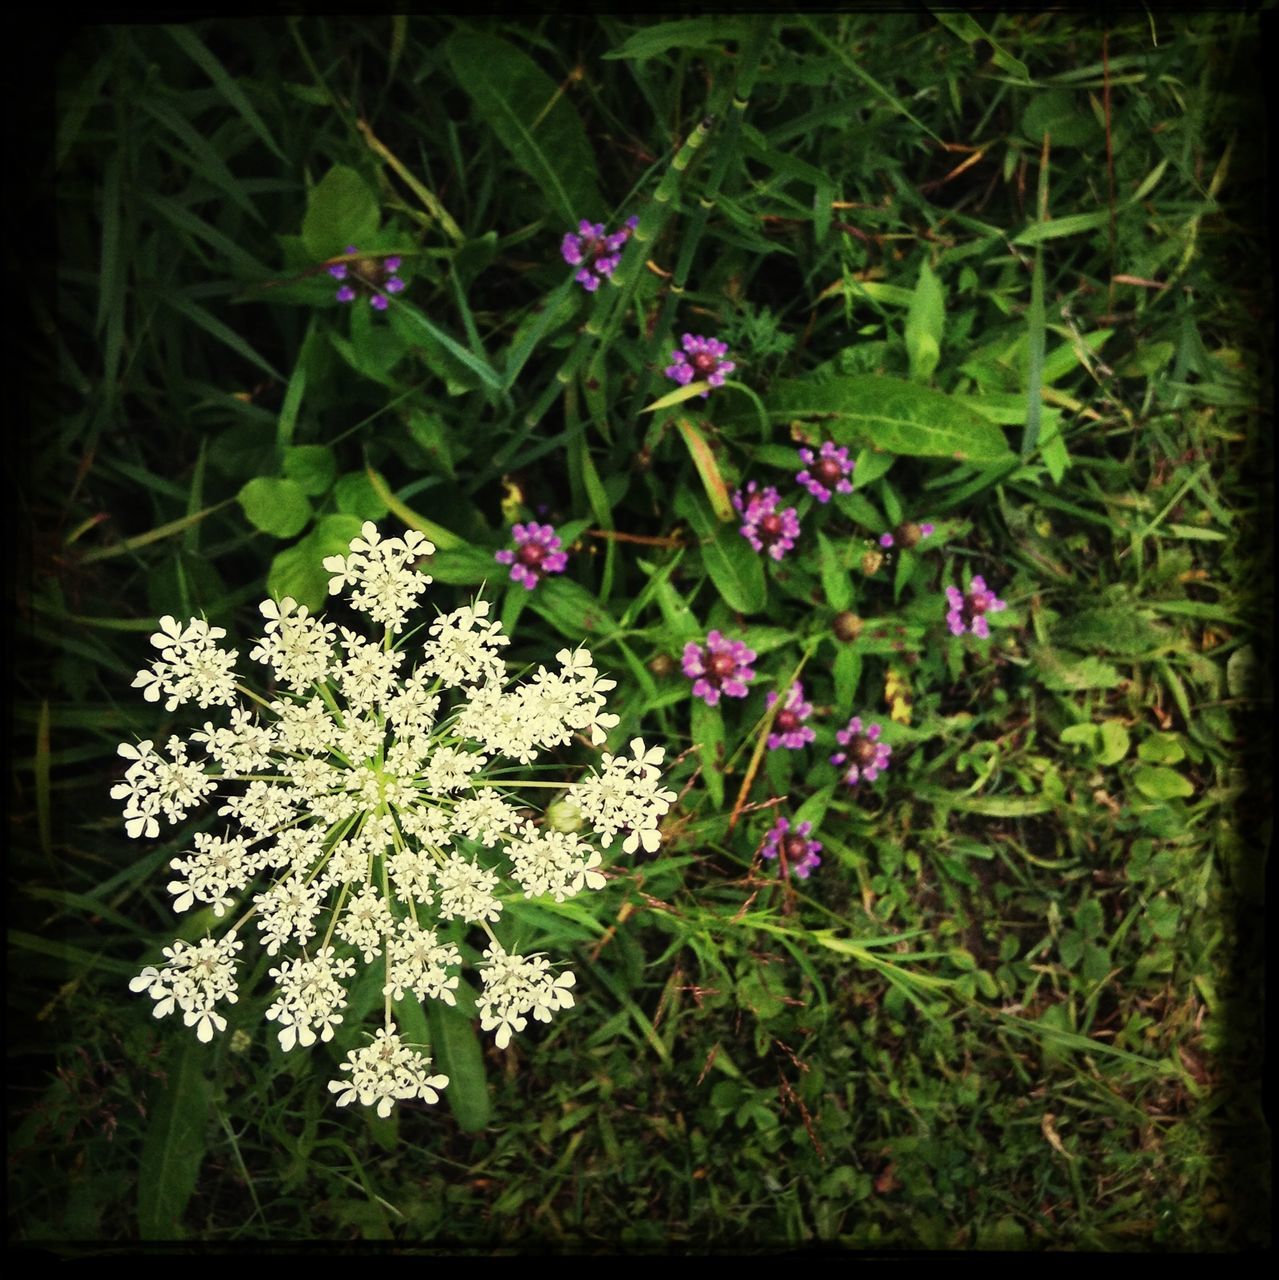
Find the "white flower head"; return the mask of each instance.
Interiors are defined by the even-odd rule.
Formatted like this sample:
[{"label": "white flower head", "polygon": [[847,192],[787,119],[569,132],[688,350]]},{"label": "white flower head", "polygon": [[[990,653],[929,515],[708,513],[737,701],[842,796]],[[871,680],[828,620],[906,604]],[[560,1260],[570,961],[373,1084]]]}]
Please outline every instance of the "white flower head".
[{"label": "white flower head", "polygon": [[330,594],[341,592],[380,629],[370,637],[323,619],[290,596],[261,602],[262,635],[248,654],[266,688],[260,696],[236,672],[237,653],[221,646],[226,631],[203,620],[163,617],[150,641],[156,658],[133,681],[146,700],[199,717],[183,735],[119,745],[123,775],[113,787],[130,839],[153,839],[205,805],[223,824],[194,834],[169,861],[167,886],[176,913],[232,922],[224,936],[175,942],[130,985],[151,997],[156,1018],[178,1013],[202,1042],[227,1029],[226,1007],[237,1000],[238,932],[247,926],[270,958],[273,993],[265,1014],[285,1052],[352,1035],[348,992],[361,969],[371,965],[386,999],[384,1024],[369,1043],[350,1052],[332,1089],[341,1107],[357,1100],[386,1116],[397,1101],[435,1101],[448,1079],[430,1073],[430,1059],[400,1039],[390,1014],[394,1001],[459,1002],[465,934],[479,927],[491,943],[479,968],[481,1025],[505,1048],[513,1035],[573,1005],[573,974],[554,970],[545,956],[508,954],[493,930],[506,928],[503,904],[518,897],[563,900],[605,886],[602,850],[624,832],[624,850],[658,848],[658,822],[675,798],[661,787],[662,750],[634,738],[626,755],[608,755],[574,780],[521,779],[528,765],[560,767],[546,755],[602,742],[618,718],[604,709],[614,682],[600,676],[586,648],[566,648],[522,682],[511,682],[503,656],[509,641],[484,599],[437,616],[423,630],[406,633],[408,616],[431,580],[417,566],[435,548],[418,532],[383,538],[369,521],[344,555],[328,557]]}]

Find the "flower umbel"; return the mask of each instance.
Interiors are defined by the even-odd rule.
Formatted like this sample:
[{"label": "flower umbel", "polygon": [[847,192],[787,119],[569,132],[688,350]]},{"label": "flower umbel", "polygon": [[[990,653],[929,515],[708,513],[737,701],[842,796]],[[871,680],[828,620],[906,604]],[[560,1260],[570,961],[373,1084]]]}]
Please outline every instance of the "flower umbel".
[{"label": "flower umbel", "polygon": [[832,441],[824,441],[817,454],[807,447],[799,448],[799,456],[807,466],[796,475],[796,480],[823,504],[829,502],[833,492],[851,493],[853,488],[850,478],[855,466],[846,447],[837,447]]},{"label": "flower umbel", "polygon": [[818,856],[822,846],[818,840],[808,838],[813,827],[810,821],[800,822],[792,831],[789,820],[785,817],[780,817],[767,834],[762,849],[762,856],[766,859],[780,858],[783,867],[797,878],[806,879],[823,860]]},{"label": "flower umbel", "polygon": [[562,240],[561,253],[567,263],[581,268],[573,278],[588,292],[595,292],[603,280],[610,278],[620,262],[622,248],[639,221],[638,216],[632,215],[622,229],[611,234],[605,234],[604,224],[581,220],[577,233],[567,233]]},{"label": "flower umbel", "polygon": [[[777,712],[773,722],[774,727],[767,740],[768,750],[787,749],[800,749],[815,738],[815,731],[803,722],[812,714],[813,706],[804,700],[802,684],[797,680],[792,685],[782,706]],[[778,700],[778,693],[770,691],[766,698],[766,704],[770,709]]]},{"label": "flower umbel", "polygon": [[948,608],[946,619],[952,635],[959,636],[967,632],[982,638],[989,638],[989,627],[985,614],[1002,611],[1007,607],[1006,602],[998,598],[987,588],[982,575],[975,575],[966,593],[950,585],[946,589]]},{"label": "flower umbel", "polygon": [[[377,643],[314,616],[290,598],[261,603],[265,634],[249,656],[266,668],[273,690],[253,695],[235,675],[236,654],[217,645],[225,633],[200,620],[163,619],[151,642],[160,654],[135,682],[149,701],[219,709],[222,719],[166,741],[121,745],[126,772],[111,794],[122,802],[130,837],[152,838],[217,793],[221,830],[195,832],[188,850],[172,860],[169,890],[177,913],[205,907],[230,923],[222,937],[174,943],[130,985],[152,997],[157,1018],[178,1011],[204,1042],[226,1028],[225,1006],[238,1000],[237,958],[250,925],[276,966],[269,970],[276,996],[266,1012],[285,1051],[354,1034],[344,1026],[350,986],[363,966],[380,966],[385,1016],[373,1042],[351,1048],[332,1092],[387,1114],[397,1100],[435,1101],[448,1079],[429,1073],[430,1059],[401,1040],[391,1013],[395,1000],[456,1002],[465,932],[481,929],[489,942],[478,998],[483,1023],[503,1045],[528,1022],[572,1005],[573,974],[554,971],[545,956],[510,954],[494,932],[512,895],[560,900],[603,886],[602,855],[622,834],[624,851],[658,849],[658,824],[676,797],[661,785],[662,750],[632,739],[627,757],[607,754],[571,783],[524,782],[513,767],[582,738],[599,747],[619,718],[603,709],[614,682],[599,676],[586,649],[559,651],[554,668],[539,667],[523,684],[510,684],[501,652],[508,640],[482,600],[436,619],[410,649],[397,639],[430,579],[414,566],[434,549],[419,533],[384,539],[369,521],[344,556],[329,557],[330,593],[345,591],[352,607],[381,625]],[[523,792],[546,786],[575,821],[548,822]]]},{"label": "flower umbel", "polygon": [[[356,284],[369,294],[370,305],[380,311],[386,311],[388,304],[388,294],[400,293],[405,287],[405,282],[396,275],[402,261],[399,255],[381,257],[367,255],[355,257],[353,261],[334,263],[327,268],[330,276],[342,282],[334,297],[341,303],[351,303],[357,296]],[[353,245],[348,245],[343,252],[347,255],[358,255],[360,251]]]},{"label": "flower umbel", "polygon": [[[735,371],[736,363],[726,359],[728,348],[725,342],[685,332],[681,340],[682,350],[675,350],[672,354],[673,363],[664,370],[665,375],[685,387],[695,380],[704,380],[712,387],[718,387],[722,385],[727,374]],[[702,392],[703,399],[709,395],[709,389]]]},{"label": "flower umbel", "polygon": [[845,728],[836,733],[837,740],[844,750],[830,756],[830,763],[837,765],[849,764],[843,775],[844,782],[852,787],[861,781],[873,782],[888,765],[891,754],[891,747],[879,741],[882,730],[879,724],[873,723],[863,728],[861,717],[853,716]]},{"label": "flower umbel", "polygon": [[688,642],[682,656],[683,673],[695,680],[691,692],[711,706],[717,705],[722,694],[733,697],[747,697],[747,683],[755,677],[750,665],[757,655],[741,641],[729,641],[716,629],[708,634],[706,645],[701,647],[695,642]]},{"label": "flower umbel", "polygon": [[786,552],[792,548],[800,532],[798,510],[793,507],[777,512],[781,499],[777,490],[770,485],[757,493],[756,482],[750,481],[744,491],[738,490],[732,497],[733,505],[744,518],[739,532],[746,537],[755,551],[766,551],[775,561],[780,561]]},{"label": "flower umbel", "polygon": [[495,559],[502,564],[511,566],[510,579],[532,591],[543,574],[564,572],[567,562],[567,555],[561,548],[561,541],[550,524],[542,525],[530,521],[527,525],[517,523],[511,529],[517,548],[501,550],[495,553]]}]

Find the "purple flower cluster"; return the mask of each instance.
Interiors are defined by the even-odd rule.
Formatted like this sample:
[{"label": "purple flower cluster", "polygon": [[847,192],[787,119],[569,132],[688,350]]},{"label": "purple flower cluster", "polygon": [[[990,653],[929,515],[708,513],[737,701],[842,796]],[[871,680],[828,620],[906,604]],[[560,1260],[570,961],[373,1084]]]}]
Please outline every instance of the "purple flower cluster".
[{"label": "purple flower cluster", "polygon": [[781,816],[766,835],[761,855],[768,860],[781,857],[783,867],[789,868],[791,874],[800,879],[806,879],[822,860],[818,855],[822,847],[821,843],[808,837],[813,827],[810,821],[801,822],[792,831],[788,819]]},{"label": "purple flower cluster", "polygon": [[882,534],[879,539],[880,546],[886,549],[899,545],[904,548],[911,549],[921,541],[934,533],[936,527],[930,523],[916,524],[908,521],[892,531]]},{"label": "purple flower cluster", "polygon": [[879,741],[882,726],[874,722],[863,729],[861,718],[856,715],[850,719],[846,728],[837,732],[836,738],[844,750],[830,756],[830,762],[838,766],[848,762],[849,766],[844,773],[844,780],[850,787],[862,781],[873,782],[888,766],[892,748]]},{"label": "purple flower cluster", "polygon": [[810,448],[799,448],[800,457],[807,467],[797,474],[796,480],[824,505],[831,499],[833,491],[847,494],[852,492],[852,484],[849,479],[856,464],[850,459],[848,448],[838,447],[831,441],[825,441],[816,455]]},{"label": "purple flower cluster", "polygon": [[[358,283],[370,292],[369,302],[376,310],[385,311],[388,305],[387,294],[397,294],[405,288],[405,282],[396,275],[403,259],[394,255],[380,259],[373,257],[358,257],[348,263],[336,263],[327,268],[330,276],[343,282],[334,296],[339,303],[349,303],[355,300],[357,291],[352,282]],[[355,245],[347,245],[344,251],[346,255],[356,255],[360,252]]]},{"label": "purple flower cluster", "polygon": [[561,548],[561,541],[550,524],[542,525],[532,521],[527,524],[514,524],[512,531],[516,545],[515,550],[506,549],[495,552],[495,559],[505,565],[511,565],[510,578],[530,591],[536,586],[542,574],[563,573],[567,563],[567,555]]},{"label": "purple flower cluster", "polygon": [[[785,749],[800,749],[815,738],[814,730],[803,722],[812,714],[813,706],[804,700],[802,684],[797,680],[791,687],[784,703],[774,718],[774,731],[769,734],[767,746],[770,750]],[[769,709],[778,701],[779,694],[771,691],[767,695],[766,704]]]},{"label": "purple flower cluster", "polygon": [[[726,374],[733,372],[736,367],[735,362],[725,359],[728,353],[728,345],[716,339],[685,333],[681,340],[683,350],[677,350],[672,353],[673,364],[664,369],[665,375],[685,387],[696,379],[706,380],[711,388],[722,386]],[[709,389],[702,392],[703,399],[709,395]]]},{"label": "purple flower cluster", "polygon": [[682,658],[682,668],[686,676],[693,679],[692,695],[702,698],[709,706],[717,705],[722,695],[741,698],[747,696],[747,683],[754,678],[754,672],[750,665],[757,655],[741,641],[730,641],[716,629],[708,634],[705,647],[691,641],[685,646]]},{"label": "purple flower cluster", "polygon": [[989,628],[985,614],[1003,611],[1006,607],[1006,602],[998,598],[987,587],[982,576],[978,575],[972,578],[968,592],[962,593],[954,586],[947,586],[946,593],[949,608],[946,618],[952,635],[959,636],[968,632],[981,638],[989,638]]},{"label": "purple flower cluster", "polygon": [[756,482],[750,481],[745,491],[737,491],[731,501],[744,520],[740,532],[757,552],[767,549],[768,554],[775,560],[780,561],[785,553],[792,548],[800,532],[800,527],[797,509],[792,507],[778,513],[777,508],[781,500],[776,488],[769,486],[758,492]]},{"label": "purple flower cluster", "polygon": [[639,221],[638,216],[631,216],[621,230],[611,234],[605,234],[605,225],[582,220],[577,233],[566,233],[561,244],[561,253],[567,263],[581,268],[574,277],[589,292],[595,292],[603,280],[610,278],[620,262],[622,248]]}]

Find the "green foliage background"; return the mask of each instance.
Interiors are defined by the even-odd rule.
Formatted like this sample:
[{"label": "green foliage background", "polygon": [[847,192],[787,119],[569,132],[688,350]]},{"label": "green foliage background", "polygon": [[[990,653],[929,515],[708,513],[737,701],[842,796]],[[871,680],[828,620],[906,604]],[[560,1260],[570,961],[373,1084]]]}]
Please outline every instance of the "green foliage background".
[{"label": "green foliage background", "polygon": [[[343,1238],[444,1246],[666,1247],[800,1245],[1026,1248],[1241,1248],[1268,1241],[1268,1138],[1257,1095],[1260,924],[1268,817],[1271,488],[1268,248],[1260,233],[1259,18],[1231,13],[1126,18],[914,12],[638,20],[261,19],[83,30],[56,66],[56,291],[33,293],[34,432],[15,515],[18,530],[10,954],[10,1234],[22,1242]],[[437,542],[432,601],[448,608],[486,582],[523,663],[583,637],[617,681],[618,732],[667,743],[678,802],[657,857],[617,860],[609,887],[586,902],[511,904],[579,974],[579,1007],[499,1053],[460,1016],[428,1022],[453,1104],[379,1120],[330,1105],[327,1058],[282,1055],[247,992],[215,1045],[154,1019],[126,983],[173,933],[163,873],[187,835],[131,843],[110,798],[118,743],[167,731],[129,687],[156,616],[204,614],[243,643],[265,591],[323,603],[322,556],[342,549],[363,519],[416,524]],[[789,487],[801,439],[835,438],[858,455],[857,491],[823,509],[806,499],[800,548],[779,566],[757,558],[737,532],[727,494],[748,479]],[[691,699],[678,654],[715,626],[760,652],[752,698],[713,711]],[[513,520],[537,515],[578,541],[568,573],[530,595],[506,584],[492,557]],[[383,317],[336,304],[323,261],[349,245],[402,258],[407,287]],[[687,330],[730,342],[735,385],[651,411],[672,345]],[[611,284],[589,298],[560,258],[559,239],[583,217],[617,226],[634,212],[641,223]],[[852,713],[882,719],[895,756],[878,786],[849,794],[825,758]],[[809,882],[782,888],[757,848],[778,811],[815,821],[825,861]],[[799,671],[819,711],[809,752],[764,754],[764,695]],[[948,637],[940,589],[978,572],[1009,602],[986,645]],[[875,540],[904,519],[937,523],[935,542],[885,558]],[[864,620],[855,641],[832,631],[845,610]]]}]

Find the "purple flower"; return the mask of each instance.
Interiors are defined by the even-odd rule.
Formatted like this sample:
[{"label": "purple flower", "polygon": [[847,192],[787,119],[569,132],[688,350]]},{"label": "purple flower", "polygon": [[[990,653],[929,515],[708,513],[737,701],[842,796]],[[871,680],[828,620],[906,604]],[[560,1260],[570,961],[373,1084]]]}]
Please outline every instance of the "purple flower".
[{"label": "purple flower", "polygon": [[511,532],[517,545],[515,550],[506,549],[495,552],[495,559],[505,565],[511,565],[510,578],[530,591],[536,586],[542,574],[563,572],[567,563],[567,554],[561,550],[561,541],[550,524],[542,525],[530,521],[527,525],[515,523]]},{"label": "purple flower", "polygon": [[[328,267],[328,272],[333,278],[344,282],[334,295],[339,303],[350,303],[357,297],[357,291],[350,282],[358,283],[370,293],[369,304],[379,311],[386,311],[388,304],[387,293],[397,294],[405,288],[405,282],[394,274],[401,266],[402,257],[393,255],[380,259],[373,257],[358,257],[348,263],[334,263]],[[356,255],[360,252],[355,245],[347,245],[344,251],[346,255]]]},{"label": "purple flower", "polygon": [[781,500],[778,492],[772,485],[757,493],[756,482],[750,481],[745,491],[739,491],[733,495],[732,503],[745,520],[739,531],[757,552],[767,549],[769,555],[779,562],[785,553],[792,548],[800,532],[798,513],[793,507],[779,513],[776,509]]},{"label": "purple flower", "polygon": [[816,456],[810,448],[799,448],[799,456],[808,465],[796,477],[797,481],[823,504],[829,501],[834,490],[846,494],[852,492],[852,485],[849,479],[855,467],[847,448],[836,446],[832,441],[825,441]]},{"label": "purple flower", "polygon": [[[780,748],[799,749],[814,740],[815,734],[812,728],[803,723],[812,712],[812,705],[804,701],[802,684],[797,680],[791,687],[785,702],[778,711],[773,722],[776,729],[768,736],[767,745],[770,750],[776,750]],[[778,701],[779,694],[769,691],[765,704],[770,708]]]},{"label": "purple flower", "polygon": [[821,843],[808,837],[812,829],[811,821],[801,822],[792,832],[788,818],[780,817],[766,835],[761,855],[767,859],[777,858],[780,854],[783,867],[789,868],[791,874],[800,879],[807,879],[811,873],[823,860],[817,855],[822,847]]},{"label": "purple flower", "polygon": [[879,545],[886,549],[899,545],[904,548],[911,549],[921,541],[934,533],[936,527],[930,523],[916,524],[912,522],[906,522],[892,531],[882,534],[879,539]]},{"label": "purple flower", "polygon": [[830,756],[830,762],[835,765],[850,764],[844,773],[844,781],[851,787],[861,781],[873,782],[888,765],[892,747],[879,741],[882,727],[877,723],[872,723],[864,729],[860,717],[855,716],[850,719],[846,728],[837,732],[836,739],[845,750]]},{"label": "purple flower", "polygon": [[[682,386],[686,386],[695,379],[705,379],[712,388],[723,385],[725,375],[734,371],[736,366],[734,361],[723,359],[728,353],[727,345],[716,339],[685,333],[681,340],[683,350],[677,350],[672,353],[673,364],[665,369],[665,376],[674,380]],[[709,395],[709,390],[702,392],[703,399]]]},{"label": "purple flower", "polygon": [[1003,611],[1006,607],[1006,602],[998,598],[986,586],[983,576],[977,575],[972,578],[968,592],[962,593],[954,586],[947,586],[946,593],[949,608],[946,618],[952,635],[959,636],[968,632],[981,638],[989,638],[989,629],[985,614]]},{"label": "purple flower", "polygon": [[716,629],[708,634],[706,645],[701,646],[691,641],[686,645],[682,658],[683,672],[695,681],[692,690],[693,695],[702,698],[710,707],[718,704],[721,694],[738,698],[747,696],[747,682],[755,677],[750,665],[757,655],[741,641],[729,641]]},{"label": "purple flower", "polygon": [[562,240],[561,251],[564,260],[571,265],[582,267],[574,277],[588,292],[594,293],[602,280],[610,278],[620,262],[622,248],[639,221],[638,216],[631,216],[621,230],[606,236],[603,223],[593,224],[585,220],[580,222],[578,233],[567,233]]}]

